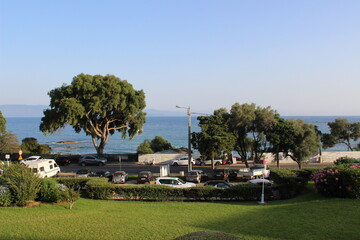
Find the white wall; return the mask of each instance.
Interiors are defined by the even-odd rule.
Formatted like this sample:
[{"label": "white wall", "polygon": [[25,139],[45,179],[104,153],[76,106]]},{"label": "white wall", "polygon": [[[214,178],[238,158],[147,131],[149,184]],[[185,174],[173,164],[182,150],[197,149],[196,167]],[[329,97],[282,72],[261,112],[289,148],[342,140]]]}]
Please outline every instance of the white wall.
[{"label": "white wall", "polygon": [[[138,162],[141,163],[151,163],[153,160],[155,164],[167,164],[165,163],[172,161],[170,160],[178,159],[184,157],[188,157],[188,154],[140,154],[138,157]],[[192,156],[195,159],[200,157],[200,154],[196,153],[193,153]]]},{"label": "white wall", "polygon": [[[336,160],[341,157],[348,157],[358,159],[360,160],[360,151],[343,151],[339,152],[322,152],[321,158],[322,162],[328,163],[332,163]],[[270,153],[265,153],[265,158],[268,163],[274,163],[275,161],[274,155]],[[280,163],[290,163],[294,162],[290,157],[284,158],[283,159],[282,154],[280,154]],[[315,163],[319,162],[319,155],[312,156],[309,160],[310,163]]]}]

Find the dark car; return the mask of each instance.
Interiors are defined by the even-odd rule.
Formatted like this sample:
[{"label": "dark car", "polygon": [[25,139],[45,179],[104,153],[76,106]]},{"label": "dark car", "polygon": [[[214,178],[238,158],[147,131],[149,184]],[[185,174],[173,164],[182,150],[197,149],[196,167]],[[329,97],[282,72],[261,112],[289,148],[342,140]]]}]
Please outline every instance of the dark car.
[{"label": "dark car", "polygon": [[79,159],[79,163],[81,166],[90,165],[97,165],[102,166],[106,164],[107,163],[107,159],[105,158],[101,158],[96,156],[90,155],[81,155]]},{"label": "dark car", "polygon": [[152,173],[149,171],[142,171],[138,173],[137,182],[138,184],[149,183],[150,183],[150,182],[152,179]]},{"label": "dark car", "polygon": [[223,189],[229,188],[229,187],[233,186],[233,185],[223,180],[210,180],[212,181],[208,181],[203,185],[206,186],[212,186],[216,188]]},{"label": "dark car", "polygon": [[228,182],[229,180],[229,173],[230,173],[229,169],[217,169],[213,170],[213,179],[216,180],[223,180]]},{"label": "dark car", "polygon": [[92,175],[94,175],[94,174],[91,170],[87,169],[81,169],[76,172],[76,177],[88,177]]},{"label": "dark car", "polygon": [[96,172],[91,174],[90,176],[93,177],[104,177],[108,178],[112,175],[111,174],[109,171],[98,171]]},{"label": "dark car", "polygon": [[229,180],[232,181],[236,181],[237,179],[238,172],[239,171],[235,170],[230,169],[229,172]]},{"label": "dark car", "polygon": [[57,157],[54,159],[57,164],[62,166],[66,166],[70,164],[71,162],[70,158],[65,156],[61,156]]}]

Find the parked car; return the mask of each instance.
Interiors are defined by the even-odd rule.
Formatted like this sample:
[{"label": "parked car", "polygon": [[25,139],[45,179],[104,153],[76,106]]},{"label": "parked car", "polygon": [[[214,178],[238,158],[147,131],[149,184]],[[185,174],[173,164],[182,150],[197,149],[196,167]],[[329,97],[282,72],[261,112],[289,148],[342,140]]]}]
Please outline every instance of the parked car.
[{"label": "parked car", "polygon": [[89,177],[89,176],[94,174],[91,170],[87,169],[81,169],[76,172],[76,177]]},{"label": "parked car", "polygon": [[229,187],[233,186],[233,185],[223,180],[210,180],[212,181],[208,181],[203,185],[206,186],[212,186],[216,188],[223,189],[229,188]]},{"label": "parked car", "polygon": [[[188,157],[183,157],[183,158],[172,160],[171,165],[174,166],[187,166],[189,162],[188,159]],[[191,159],[191,162],[194,166],[195,164],[195,163],[194,159]]]},{"label": "parked car", "polygon": [[98,171],[94,173],[93,173],[90,175],[88,176],[93,177],[107,177],[107,178],[111,177],[111,173],[108,171]]},{"label": "parked car", "polygon": [[175,177],[159,177],[155,179],[155,184],[164,185],[179,188],[185,188],[196,187],[196,184],[191,182],[186,182],[179,178]]},{"label": "parked car", "polygon": [[31,156],[22,160],[25,161],[36,161],[40,159],[42,159],[42,157],[40,156]]},{"label": "parked car", "polygon": [[230,181],[236,181],[237,180],[238,172],[237,170],[229,169],[229,177],[228,177]]},{"label": "parked car", "polygon": [[71,162],[70,158],[69,158],[65,156],[61,156],[57,157],[54,159],[58,165],[65,166],[69,165]]},{"label": "parked car", "polygon": [[223,180],[228,182],[229,180],[229,173],[230,173],[229,169],[225,168],[227,169],[214,169],[213,172],[213,179],[216,180]]},{"label": "parked car", "polygon": [[106,164],[107,163],[107,159],[105,158],[100,158],[96,156],[90,155],[81,155],[79,159],[79,163],[81,166],[92,165],[97,165],[102,166]]},{"label": "parked car", "polygon": [[202,181],[206,181],[208,178],[207,174],[205,173],[201,170],[191,170],[193,171],[189,171],[186,176],[186,181],[200,183]]},{"label": "parked car", "polygon": [[128,174],[124,171],[116,171],[113,175],[112,179],[112,183],[116,184],[125,183],[128,179]]},{"label": "parked car", "polygon": [[263,174],[265,178],[269,177],[270,173],[270,170],[268,166],[266,165],[260,164],[258,164],[254,166],[249,168],[243,168],[239,170],[239,175],[240,175],[245,179],[263,178]]},{"label": "parked car", "polygon": [[[195,163],[197,165],[203,166],[207,165],[211,165],[212,164],[212,160],[207,160],[197,159]],[[223,161],[220,159],[214,159],[214,165],[217,166],[221,165]]]},{"label": "parked car", "polygon": [[152,173],[149,171],[142,171],[138,173],[137,182],[139,184],[147,183],[149,184],[152,179]]}]

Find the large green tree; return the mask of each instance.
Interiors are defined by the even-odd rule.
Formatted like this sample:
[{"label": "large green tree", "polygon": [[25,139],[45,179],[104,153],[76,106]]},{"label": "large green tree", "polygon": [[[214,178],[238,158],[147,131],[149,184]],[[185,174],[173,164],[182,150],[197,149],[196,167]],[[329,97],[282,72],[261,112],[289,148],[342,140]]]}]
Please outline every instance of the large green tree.
[{"label": "large green tree", "polygon": [[231,107],[230,114],[229,129],[232,133],[236,139],[235,149],[241,157],[245,163],[247,167],[249,166],[247,160],[247,154],[250,150],[252,152],[253,160],[256,162],[260,160],[262,155],[268,148],[268,142],[265,137],[275,124],[276,120],[277,113],[269,107],[264,108],[257,106],[254,104],[242,104],[236,103]]},{"label": "large green tree", "polygon": [[50,99],[50,108],[44,111],[44,116],[40,125],[40,130],[45,134],[52,133],[68,124],[78,133],[83,130],[87,135],[91,136],[93,144],[98,154],[102,155],[106,144],[110,136],[117,131],[121,133],[123,139],[127,136],[131,139],[137,134],[142,132],[142,128],[145,121],[146,113],[142,112],[145,107],[145,95],[142,90],[136,91],[131,84],[112,75],[96,75],[80,74],[74,77],[70,85],[64,85],[49,92]]},{"label": "large green tree", "polygon": [[21,148],[24,153],[39,154],[48,154],[51,152],[51,148],[49,145],[45,144],[39,144],[37,139],[32,137],[27,137],[22,140]]},{"label": "large green tree", "polygon": [[347,119],[339,118],[333,122],[329,122],[328,125],[330,129],[330,133],[327,133],[322,135],[322,139],[323,147],[326,148],[332,147],[337,144],[344,144],[347,146],[348,150],[352,151],[355,149],[352,145],[352,141],[357,141],[360,137],[360,122],[358,122],[350,123]]},{"label": "large green tree", "polygon": [[290,147],[289,152],[285,153],[297,163],[299,168],[301,168],[303,163],[307,162],[309,158],[317,153],[319,149],[320,145],[320,136],[315,126],[312,124],[305,123],[303,120],[291,120],[294,128],[294,141]]},{"label": "large green tree", "polygon": [[3,116],[1,110],[0,113],[0,133],[2,133],[6,132],[6,120]]},{"label": "large green tree", "polygon": [[234,137],[229,131],[228,127],[229,115],[226,110],[227,109],[221,108],[223,109],[216,110],[213,115],[209,116],[198,116],[199,123],[200,129],[201,127],[201,132],[195,133],[197,132],[192,133],[192,137],[191,139],[193,147],[198,150],[204,158],[210,158],[212,161],[212,168],[214,168],[214,158],[221,153],[231,153],[234,147],[235,141]]}]

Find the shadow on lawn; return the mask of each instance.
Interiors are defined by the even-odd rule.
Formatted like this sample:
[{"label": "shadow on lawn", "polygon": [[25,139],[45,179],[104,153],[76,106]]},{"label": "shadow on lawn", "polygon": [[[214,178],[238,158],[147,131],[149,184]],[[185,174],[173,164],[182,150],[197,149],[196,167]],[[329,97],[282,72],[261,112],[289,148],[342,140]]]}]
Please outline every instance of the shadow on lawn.
[{"label": "shadow on lawn", "polygon": [[[234,205],[234,210],[233,214],[226,217],[200,224],[195,226],[204,229],[225,232],[239,236],[245,239],[345,239],[349,240],[354,239],[358,239],[358,229],[357,225],[360,219],[360,206],[359,201],[350,199],[334,199],[322,197],[314,192],[314,186],[310,184],[305,192],[301,195],[293,199],[276,201],[271,201],[265,205],[259,205],[253,202],[239,203],[216,203]],[[244,206],[249,209],[244,213]]]}]

